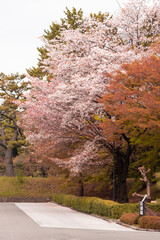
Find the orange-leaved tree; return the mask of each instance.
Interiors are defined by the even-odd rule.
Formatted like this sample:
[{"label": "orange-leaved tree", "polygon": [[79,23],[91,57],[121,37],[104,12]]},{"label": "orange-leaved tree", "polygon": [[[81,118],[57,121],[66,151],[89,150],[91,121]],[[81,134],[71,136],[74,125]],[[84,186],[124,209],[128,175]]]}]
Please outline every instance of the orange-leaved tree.
[{"label": "orange-leaved tree", "polygon": [[[135,61],[130,64],[123,64],[121,70],[117,71],[114,75],[106,74],[110,81],[110,82],[106,87],[106,93],[100,101],[104,104],[107,115],[100,127],[102,128],[106,138],[112,147],[109,151],[113,150],[115,162],[118,191],[118,198],[122,202],[127,202],[126,185],[126,181],[131,157],[139,141],[140,137],[148,133],[152,135],[152,130],[154,135],[156,130],[160,132],[160,58],[157,50],[157,55],[150,56],[139,61]],[[159,44],[154,46],[158,48]]]}]

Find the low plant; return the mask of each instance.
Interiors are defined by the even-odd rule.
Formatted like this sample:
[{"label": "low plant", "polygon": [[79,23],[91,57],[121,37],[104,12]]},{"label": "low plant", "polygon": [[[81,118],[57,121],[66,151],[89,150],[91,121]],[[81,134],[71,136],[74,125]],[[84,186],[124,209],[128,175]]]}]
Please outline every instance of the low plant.
[{"label": "low plant", "polygon": [[139,213],[125,213],[120,217],[120,221],[122,222],[130,225],[137,224],[139,217]]},{"label": "low plant", "polygon": [[157,213],[160,213],[160,202],[155,203],[157,204],[153,203],[147,203],[147,206],[153,211]]},{"label": "low plant", "polygon": [[158,216],[143,216],[145,217],[140,217],[138,221],[139,226],[142,228],[149,229],[153,229],[160,230],[160,217]]},{"label": "low plant", "polygon": [[[73,208],[74,209],[82,212],[94,214],[101,216],[103,216],[109,218],[118,219],[125,213],[136,213],[136,215],[139,210],[139,204],[135,203],[128,203],[122,204],[112,201],[108,200],[104,200],[100,198],[96,197],[78,197],[73,195],[59,194],[53,194],[52,196],[52,200],[62,205]],[[159,212],[160,206],[160,204],[149,204],[149,207],[154,211],[155,211]]]},{"label": "low plant", "polygon": [[22,184],[23,182],[24,184],[24,177],[23,173],[21,169],[20,168],[17,172],[17,176],[16,174],[18,182]]},{"label": "low plant", "polygon": [[57,202],[59,204],[70,207],[74,209],[82,212],[94,214],[102,216],[109,218],[113,218],[117,219],[120,218],[123,213],[128,212],[137,212],[138,210],[138,204],[120,204],[116,202],[109,200],[105,200],[95,197],[77,197],[72,195],[60,194],[54,194],[52,197],[53,201]]}]

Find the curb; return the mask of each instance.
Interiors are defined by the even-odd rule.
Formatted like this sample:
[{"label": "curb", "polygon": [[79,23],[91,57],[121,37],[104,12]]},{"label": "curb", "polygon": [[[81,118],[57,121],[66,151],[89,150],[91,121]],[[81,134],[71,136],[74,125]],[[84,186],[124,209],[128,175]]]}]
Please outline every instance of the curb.
[{"label": "curb", "polygon": [[43,202],[48,202],[52,199],[49,197],[44,198],[42,197],[0,197],[0,202],[36,202],[34,203]]}]

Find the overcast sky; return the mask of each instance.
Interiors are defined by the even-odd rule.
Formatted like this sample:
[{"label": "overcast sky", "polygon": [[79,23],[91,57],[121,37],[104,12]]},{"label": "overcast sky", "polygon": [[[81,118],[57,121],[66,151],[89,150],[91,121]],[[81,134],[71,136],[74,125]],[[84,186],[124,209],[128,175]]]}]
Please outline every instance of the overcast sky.
[{"label": "overcast sky", "polygon": [[[119,9],[118,4],[116,0],[0,0],[0,65],[0,72],[4,72],[5,74],[9,74],[18,72],[21,73],[25,73],[27,68],[37,65],[37,61],[38,55],[37,47],[42,45],[39,37],[43,35],[45,29],[49,29],[49,25],[51,25],[52,21],[57,21],[64,17],[64,11],[67,6],[70,10],[74,6],[78,11],[81,7],[86,17],[89,13],[108,12],[113,13]],[[125,2],[128,0],[119,0],[119,3]]]}]

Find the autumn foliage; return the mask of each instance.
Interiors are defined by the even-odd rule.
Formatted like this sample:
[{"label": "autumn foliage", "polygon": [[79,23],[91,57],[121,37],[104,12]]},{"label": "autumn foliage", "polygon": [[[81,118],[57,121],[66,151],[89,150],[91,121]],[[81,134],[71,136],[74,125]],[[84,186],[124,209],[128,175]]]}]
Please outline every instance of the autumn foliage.
[{"label": "autumn foliage", "polygon": [[136,141],[139,136],[144,133],[147,129],[160,127],[160,59],[154,55],[148,58],[144,58],[140,61],[135,61],[130,64],[122,64],[122,70],[117,71],[115,75],[109,75],[110,79],[110,84],[106,88],[106,93],[103,97],[101,101],[104,104],[106,112],[112,117],[104,119],[106,120],[100,125],[104,130],[105,134],[110,138],[116,135],[118,136],[120,135],[125,136],[132,139],[132,141]]},{"label": "autumn foliage", "polygon": [[139,218],[138,223],[141,228],[151,229],[155,229],[159,230],[160,228],[160,217],[156,216],[146,216]]},{"label": "autumn foliage", "polygon": [[126,193],[124,190],[126,187],[126,180],[131,160],[131,159],[142,136],[143,137],[147,134],[151,136],[159,132],[160,122],[160,61],[159,57],[155,55],[149,56],[140,60],[136,60],[129,64],[123,64],[121,70],[117,70],[114,74],[106,73],[106,75],[109,79],[109,83],[106,87],[106,93],[100,101],[104,106],[106,114],[100,126],[103,130],[104,136],[109,143],[108,149],[114,155],[115,169],[117,177],[118,189],[118,198],[122,201],[128,201],[125,197]]},{"label": "autumn foliage", "polygon": [[120,217],[120,221],[130,225],[137,224],[138,219],[139,217],[139,213],[125,213]]}]

